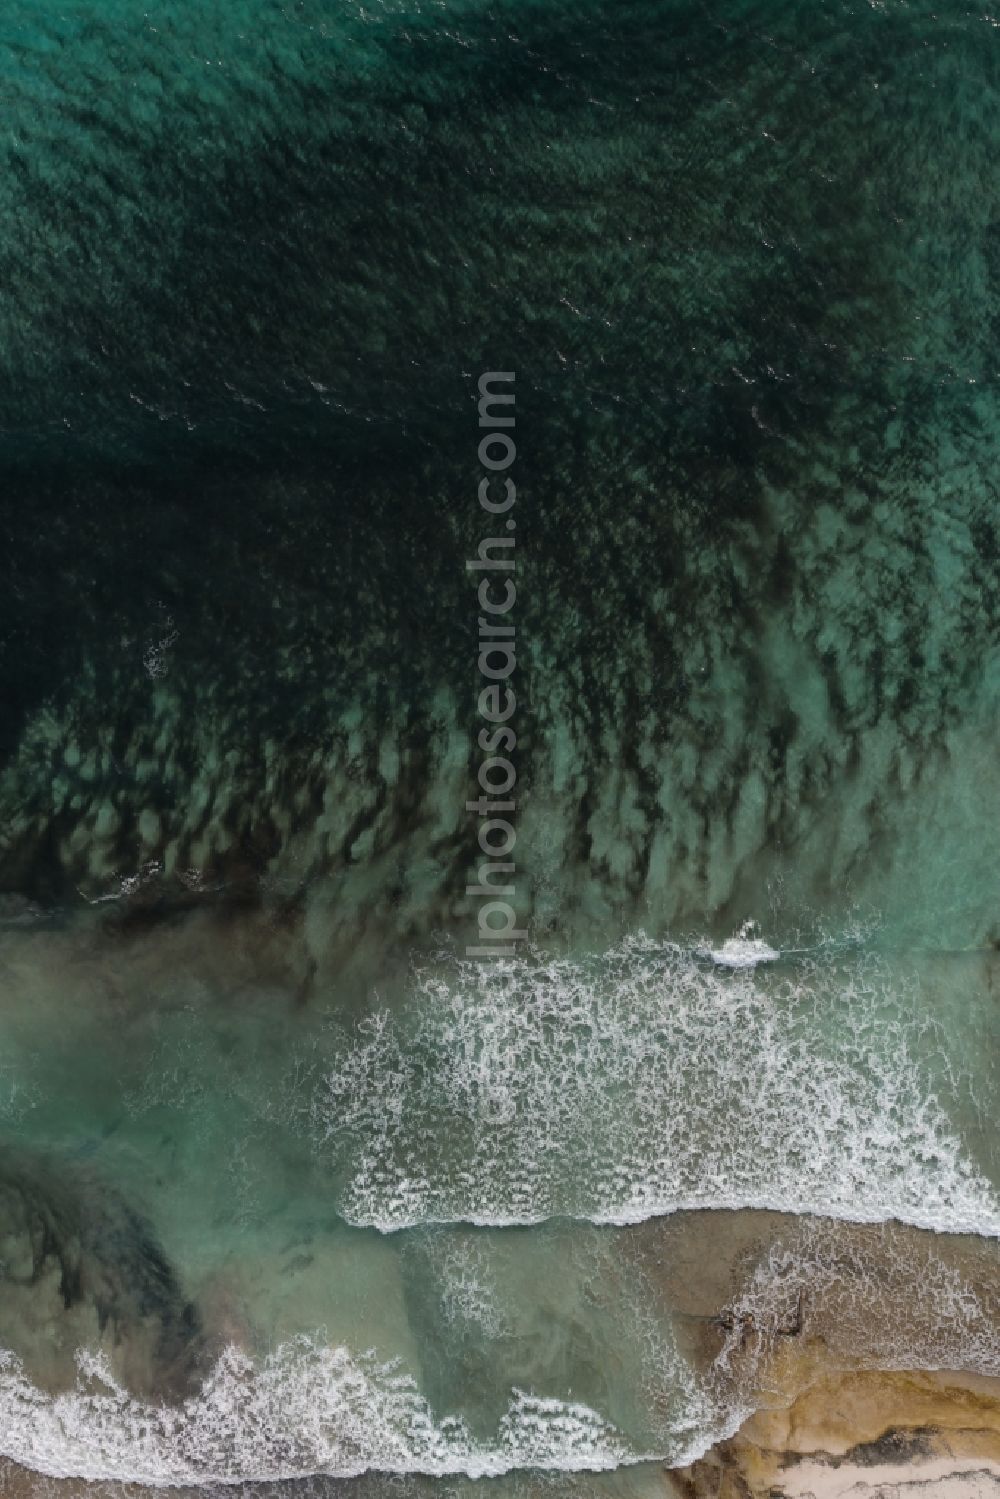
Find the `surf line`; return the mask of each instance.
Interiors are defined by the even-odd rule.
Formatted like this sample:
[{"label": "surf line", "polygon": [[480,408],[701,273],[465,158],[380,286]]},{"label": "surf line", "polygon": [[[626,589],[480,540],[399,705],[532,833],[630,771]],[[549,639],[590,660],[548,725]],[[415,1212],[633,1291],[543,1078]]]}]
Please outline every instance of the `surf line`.
[{"label": "surf line", "polygon": [[478,505],[491,517],[504,517],[503,528],[508,535],[486,537],[479,543],[477,559],[466,561],[466,572],[481,577],[478,586],[478,669],[481,680],[476,707],[484,723],[477,736],[478,749],[484,757],[478,767],[479,798],[466,802],[466,811],[478,815],[477,842],[485,861],[478,864],[477,883],[466,887],[466,896],[477,900],[478,943],[466,947],[466,956],[482,961],[513,957],[516,943],[527,938],[527,929],[519,927],[512,900],[516,898],[514,849],[516,841],[515,814],[516,767],[511,757],[518,740],[511,721],[516,710],[516,695],[509,682],[516,669],[516,626],[510,617],[516,601],[515,520],[516,485],[508,472],[516,460],[514,371],[487,371],[479,377],[479,465],[487,472],[478,480]]}]

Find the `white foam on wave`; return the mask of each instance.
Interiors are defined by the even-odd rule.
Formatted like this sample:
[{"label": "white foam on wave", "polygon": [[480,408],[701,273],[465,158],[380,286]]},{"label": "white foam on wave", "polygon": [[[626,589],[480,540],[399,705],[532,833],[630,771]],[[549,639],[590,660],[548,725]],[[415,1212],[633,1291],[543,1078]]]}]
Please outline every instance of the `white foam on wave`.
[{"label": "white foam on wave", "polygon": [[155,1405],[135,1398],[118,1385],[102,1357],[79,1353],[77,1388],[52,1397],[31,1384],[13,1354],[0,1352],[0,1429],[5,1456],[47,1476],[159,1486],[286,1479],[314,1474],[350,1478],[368,1471],[402,1474],[493,1476],[533,1467],[569,1472],[604,1471],[642,1460],[597,1413],[585,1406],[515,1390],[492,1443],[477,1442],[461,1418],[436,1419],[412,1380],[395,1366],[301,1337],[279,1347],[259,1365],[234,1347],[227,1349],[198,1394],[178,1406]]},{"label": "white foam on wave", "polygon": [[765,965],[727,969],[706,965],[695,952],[636,936],[591,961],[531,956],[492,966],[460,961],[419,972],[405,1011],[368,1017],[346,1041],[312,1101],[316,1145],[334,1158],[345,1182],[339,1206],[351,1221],[389,1231],[420,1223],[526,1224],[557,1215],[624,1224],[688,1208],[764,1208],[869,1221],[896,1218],[920,1227],[1000,1236],[1000,1202],[992,1185],[966,1152],[932,1082],[936,1057],[942,1079],[948,1074],[947,1037],[939,1034],[900,974],[874,955],[817,956],[780,971]]},{"label": "white foam on wave", "polygon": [[734,968],[751,968],[762,962],[775,962],[782,955],[756,934],[757,930],[756,923],[747,921],[736,936],[726,939],[719,948],[707,948],[707,956],[719,966]]}]

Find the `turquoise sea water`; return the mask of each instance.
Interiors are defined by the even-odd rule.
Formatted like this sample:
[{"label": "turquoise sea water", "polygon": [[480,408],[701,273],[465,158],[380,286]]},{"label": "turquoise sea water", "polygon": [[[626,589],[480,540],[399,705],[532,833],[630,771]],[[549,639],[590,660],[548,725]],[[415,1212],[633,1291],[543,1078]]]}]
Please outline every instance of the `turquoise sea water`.
[{"label": "turquoise sea water", "polygon": [[[9,0],[0,17],[0,687],[0,1455],[42,1474],[114,1483],[387,1493],[648,1494],[766,1398],[767,1354],[796,1322],[839,1363],[1000,1371],[1000,1156],[997,1139],[1000,966],[1000,529],[997,497],[1000,33],[994,16],[959,4],[503,0],[412,4]],[[470,961],[476,937],[478,606],[467,564],[484,537],[476,382],[486,368],[517,374],[516,909],[527,936],[507,966]]]}]

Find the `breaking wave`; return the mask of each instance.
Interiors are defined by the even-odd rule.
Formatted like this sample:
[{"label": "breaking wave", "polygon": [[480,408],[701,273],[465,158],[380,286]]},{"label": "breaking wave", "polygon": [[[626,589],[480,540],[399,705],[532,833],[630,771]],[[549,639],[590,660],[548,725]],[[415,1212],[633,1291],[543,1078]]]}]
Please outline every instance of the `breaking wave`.
[{"label": "breaking wave", "polygon": [[117,1383],[102,1357],[79,1353],[77,1388],[54,1397],[43,1393],[28,1380],[13,1354],[0,1354],[0,1421],[5,1455],[44,1475],[165,1486],[281,1479],[318,1474],[347,1478],[371,1471],[402,1474],[497,1476],[525,1466],[573,1471],[603,1471],[642,1460],[600,1415],[584,1405],[515,1391],[491,1444],[477,1441],[461,1418],[436,1419],[410,1376],[368,1354],[360,1356],[303,1337],[281,1345],[259,1365],[234,1347],[227,1348],[199,1393],[176,1407],[139,1401]]},{"label": "breaking wave", "polygon": [[955,1108],[943,1104],[971,1086],[948,1050],[948,1037],[905,972],[874,952],[812,956],[789,963],[723,968],[688,948],[652,942],[639,934],[594,959],[527,957],[489,967],[456,960],[416,972],[409,1000],[399,1011],[373,1014],[343,1036],[311,1103],[315,1147],[329,1155],[340,1176],[339,1208],[354,1223],[390,1231],[421,1223],[527,1224],[557,1215],[623,1224],[688,1208],[767,1208],[868,1222],[894,1218],[920,1227],[1000,1236],[1000,1202],[989,1178],[964,1147]]},{"label": "breaking wave", "polygon": [[699,1373],[680,1355],[668,1327],[649,1311],[642,1293],[623,1332],[640,1351],[650,1412],[669,1398],[670,1413],[656,1421],[657,1443],[634,1441],[587,1404],[515,1389],[491,1439],[478,1439],[461,1416],[437,1416],[402,1363],[327,1345],[322,1334],[288,1340],[259,1362],[232,1345],[223,1353],[197,1394],[174,1406],[138,1399],[119,1384],[102,1354],[78,1353],[76,1388],[53,1397],[31,1383],[15,1355],[0,1352],[0,1423],[5,1457],[50,1477],[161,1486],[276,1482],[306,1476],[356,1477],[366,1473],[480,1478],[543,1470],[551,1474],[600,1473],[653,1461],[675,1467],[686,1465],[733,1432],[759,1406],[774,1345],[803,1312],[835,1362],[846,1368],[954,1368],[998,1376],[1000,1363],[995,1296],[982,1288],[992,1284],[994,1257],[982,1243],[957,1261],[902,1224],[860,1226],[808,1219],[786,1224],[740,1273],[741,1285],[718,1324],[729,1329],[714,1360]]}]

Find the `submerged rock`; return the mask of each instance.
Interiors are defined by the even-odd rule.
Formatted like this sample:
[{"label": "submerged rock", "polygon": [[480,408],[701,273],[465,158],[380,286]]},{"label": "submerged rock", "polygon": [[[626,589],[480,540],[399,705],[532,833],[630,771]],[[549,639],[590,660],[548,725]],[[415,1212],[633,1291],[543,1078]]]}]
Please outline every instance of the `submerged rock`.
[{"label": "submerged rock", "polygon": [[49,1157],[4,1147],[0,1152],[0,1343],[22,1359],[27,1371],[45,1388],[67,1388],[74,1382],[78,1348],[101,1348],[118,1376],[133,1390],[167,1396],[184,1392],[193,1376],[199,1344],[197,1315],[150,1228],[142,1217],[86,1168],[69,1168]]}]

